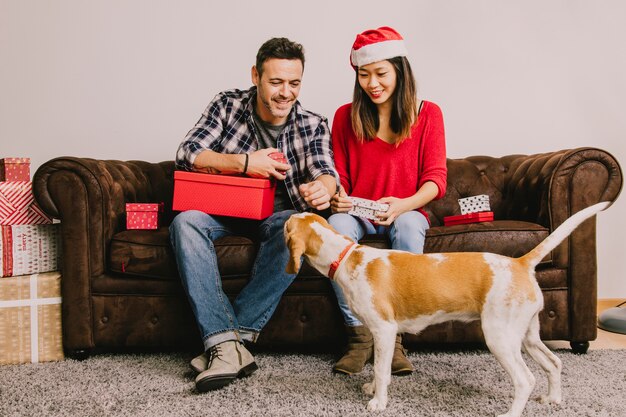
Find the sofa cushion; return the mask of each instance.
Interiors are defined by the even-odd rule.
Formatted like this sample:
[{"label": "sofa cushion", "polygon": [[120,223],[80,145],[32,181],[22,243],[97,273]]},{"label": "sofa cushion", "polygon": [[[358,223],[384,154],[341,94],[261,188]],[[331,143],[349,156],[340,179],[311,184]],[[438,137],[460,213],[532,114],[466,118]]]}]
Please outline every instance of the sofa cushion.
[{"label": "sofa cushion", "polygon": [[[133,276],[168,280],[177,279],[178,274],[173,252],[169,239],[169,231],[167,227],[162,227],[157,230],[128,230],[117,233],[112,238],[108,263],[110,271],[127,276]],[[218,266],[223,276],[247,276],[252,267],[256,250],[254,243],[249,238],[234,236],[230,236],[218,240],[215,244],[218,260]]]},{"label": "sofa cushion", "polygon": [[[428,231],[425,246],[425,253],[465,251],[469,252],[488,251],[508,256],[517,257],[526,253],[548,236],[548,230],[540,225],[518,221],[496,221],[446,227],[433,227]],[[117,274],[129,277],[139,277],[168,280],[177,279],[178,275],[173,253],[170,245],[168,227],[162,227],[157,230],[127,230],[118,233],[112,237],[108,263],[109,270]],[[215,242],[219,268],[224,279],[226,293],[231,292],[225,281],[232,281],[235,290],[244,284],[254,261],[257,247],[250,239],[243,237],[225,237]],[[388,243],[383,237],[370,235],[365,237],[361,243],[380,248],[388,247]],[[307,266],[300,274],[301,281],[320,277],[316,271]],[[309,286],[316,284],[299,282],[295,284]]]},{"label": "sofa cushion", "polygon": [[[467,224],[443,227],[433,227],[428,231],[424,251],[426,253],[451,252],[490,252],[515,258],[526,254],[546,238],[549,234],[549,230],[541,225],[522,221],[504,220],[498,221]],[[551,260],[549,254],[543,262]]]}]

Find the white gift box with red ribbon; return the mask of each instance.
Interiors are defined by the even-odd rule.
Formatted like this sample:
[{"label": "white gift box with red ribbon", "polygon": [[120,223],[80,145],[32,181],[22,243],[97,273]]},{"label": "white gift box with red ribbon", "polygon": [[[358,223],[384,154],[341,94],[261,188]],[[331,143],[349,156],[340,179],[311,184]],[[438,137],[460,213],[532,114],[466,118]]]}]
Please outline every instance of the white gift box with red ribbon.
[{"label": "white gift box with red ribbon", "polygon": [[384,203],[379,203],[375,201],[367,199],[355,197],[348,197],[352,203],[352,207],[348,214],[372,220],[378,220],[377,213],[385,212],[389,209],[389,205]]}]

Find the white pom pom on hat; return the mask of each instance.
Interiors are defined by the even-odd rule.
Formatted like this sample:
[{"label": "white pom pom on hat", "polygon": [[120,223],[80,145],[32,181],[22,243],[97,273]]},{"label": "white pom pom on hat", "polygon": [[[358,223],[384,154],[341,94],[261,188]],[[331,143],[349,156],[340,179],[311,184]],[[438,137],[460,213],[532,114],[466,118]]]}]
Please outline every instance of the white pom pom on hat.
[{"label": "white pom pom on hat", "polygon": [[407,56],[408,52],[404,43],[402,36],[393,28],[384,26],[377,29],[367,30],[357,35],[351,50],[350,63],[355,69],[368,64],[400,56]]}]

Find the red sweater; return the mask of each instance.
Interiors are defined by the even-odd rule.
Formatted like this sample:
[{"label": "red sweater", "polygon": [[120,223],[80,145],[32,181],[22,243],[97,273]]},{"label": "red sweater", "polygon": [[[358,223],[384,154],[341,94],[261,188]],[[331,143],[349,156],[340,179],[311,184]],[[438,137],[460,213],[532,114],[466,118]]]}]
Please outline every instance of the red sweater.
[{"label": "red sweater", "polygon": [[357,139],[353,131],[350,118],[351,104],[342,105],[335,113],[332,129],[332,144],[336,168],[343,186],[348,195],[375,200],[385,197],[407,198],[415,194],[426,181],[433,181],[439,190],[435,200],[445,196],[447,171],[444,127],[442,113],[439,107],[432,102],[424,101],[417,123],[411,128],[411,136],[403,141],[399,146],[385,142],[379,138],[361,143]]}]

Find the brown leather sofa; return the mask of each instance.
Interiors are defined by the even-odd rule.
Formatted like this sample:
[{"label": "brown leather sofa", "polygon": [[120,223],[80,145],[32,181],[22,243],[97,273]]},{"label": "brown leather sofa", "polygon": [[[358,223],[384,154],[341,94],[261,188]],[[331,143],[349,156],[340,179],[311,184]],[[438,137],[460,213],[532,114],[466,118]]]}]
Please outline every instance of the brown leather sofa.
[{"label": "brown leather sofa", "polygon": [[[200,346],[199,335],[180,283],[168,236],[168,226],[175,213],[171,210],[174,165],[172,161],[157,163],[62,157],[48,161],[39,168],[34,177],[34,190],[37,201],[46,212],[62,221],[62,298],[63,342],[68,354],[83,355],[95,349],[139,348],[178,349]],[[527,252],[572,214],[596,202],[616,199],[622,187],[622,171],[614,157],[601,149],[581,148],[535,155],[479,156],[448,160],[448,188],[446,196],[426,207],[433,223],[426,240],[425,252],[488,251],[515,257]],[[585,352],[596,335],[596,311],[597,283],[595,217],[585,222],[537,267],[537,277],[545,298],[545,307],[540,316],[542,338],[546,340],[568,340],[575,352]],[[256,349],[333,350],[343,344],[344,332],[340,314],[328,280],[306,264],[285,295],[258,342]],[[247,280],[256,250],[255,242],[243,237],[229,237],[215,242],[226,294],[235,296]],[[420,336],[405,335],[405,344],[482,342],[480,325],[451,322],[427,328]],[[487,193],[495,218],[494,222],[443,227],[443,217],[461,213],[456,199]],[[157,230],[125,230],[125,204],[130,202],[165,202],[163,225]],[[361,243],[383,247],[387,244],[384,240],[369,235]]]}]

